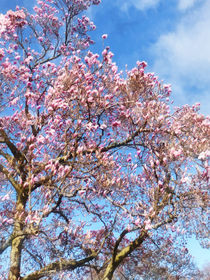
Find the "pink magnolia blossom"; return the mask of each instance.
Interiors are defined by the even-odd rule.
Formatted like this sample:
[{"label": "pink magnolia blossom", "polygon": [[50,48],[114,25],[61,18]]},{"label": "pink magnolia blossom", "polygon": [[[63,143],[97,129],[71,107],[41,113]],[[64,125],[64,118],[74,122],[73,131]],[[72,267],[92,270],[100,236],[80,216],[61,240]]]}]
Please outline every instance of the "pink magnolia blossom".
[{"label": "pink magnolia blossom", "polygon": [[102,37],[102,39],[107,39],[108,35],[107,34],[103,34]]}]

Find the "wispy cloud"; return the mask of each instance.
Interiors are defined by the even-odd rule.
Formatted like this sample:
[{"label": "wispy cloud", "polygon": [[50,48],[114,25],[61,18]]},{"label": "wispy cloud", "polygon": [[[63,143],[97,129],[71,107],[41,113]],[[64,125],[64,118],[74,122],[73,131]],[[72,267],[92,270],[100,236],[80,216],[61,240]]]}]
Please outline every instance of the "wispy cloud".
[{"label": "wispy cloud", "polygon": [[202,3],[204,4],[198,9],[193,9],[191,13],[183,15],[183,16],[173,32],[161,35],[156,43],[152,46],[151,50],[155,56],[154,70],[159,73],[160,76],[171,82],[174,86],[174,90],[177,94],[178,100],[176,101],[181,103],[186,102],[196,102],[201,100],[202,109],[206,112],[206,105],[210,106],[210,99],[207,93],[210,89],[210,16],[209,18],[210,10],[210,3],[208,0]]},{"label": "wispy cloud", "polygon": [[203,0],[179,0],[178,3],[178,9],[184,11],[187,9],[192,8],[194,5],[195,4],[202,1]]},{"label": "wispy cloud", "polygon": [[156,7],[161,0],[125,0],[121,0],[117,2],[122,4],[120,6],[122,10],[126,11],[131,7],[133,7],[139,10],[144,10]]}]

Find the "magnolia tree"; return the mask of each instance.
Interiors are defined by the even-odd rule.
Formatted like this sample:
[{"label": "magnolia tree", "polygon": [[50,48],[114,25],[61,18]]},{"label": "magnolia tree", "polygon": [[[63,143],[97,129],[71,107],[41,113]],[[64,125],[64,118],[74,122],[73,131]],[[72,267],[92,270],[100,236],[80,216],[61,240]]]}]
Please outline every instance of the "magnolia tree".
[{"label": "magnolia tree", "polygon": [[202,241],[202,245],[207,247],[207,215],[208,165],[210,126],[209,118],[198,113],[198,106],[186,106],[170,111],[170,87],[159,82],[153,74],[145,72],[146,62],[138,62],[136,67],[124,74],[118,71],[108,47],[103,50],[101,56],[87,50],[92,42],[88,32],[96,28],[84,14],[84,10],[93,4],[99,4],[98,0],[39,0],[32,13],[19,7],[0,16],[0,61],[1,112],[0,119],[0,178],[1,182],[0,197],[0,267],[1,279],[16,280],[61,279],[122,279],[135,271],[135,275],[151,278],[159,273],[161,279],[176,279],[177,274],[182,280],[192,274],[190,259],[184,240],[193,234]]}]

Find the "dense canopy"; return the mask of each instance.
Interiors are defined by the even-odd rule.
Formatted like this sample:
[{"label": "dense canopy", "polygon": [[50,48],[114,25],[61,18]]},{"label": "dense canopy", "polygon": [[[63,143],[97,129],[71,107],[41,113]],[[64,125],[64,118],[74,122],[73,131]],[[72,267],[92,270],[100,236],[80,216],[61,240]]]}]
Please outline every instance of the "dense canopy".
[{"label": "dense canopy", "polygon": [[209,172],[208,162],[210,138],[210,119],[199,113],[199,105],[171,108],[170,86],[161,84],[154,74],[145,72],[146,62],[140,62],[130,71],[120,72],[112,59],[112,53],[107,46],[100,55],[91,52],[89,48],[92,43],[89,31],[94,30],[95,26],[83,13],[89,6],[101,2],[94,0],[39,0],[32,13],[19,7],[0,16],[0,82],[1,104],[0,127],[0,178],[1,182],[0,199],[0,271],[2,279],[15,280],[60,279],[134,279],[177,279],[197,279],[198,272],[192,263],[186,245],[186,238],[194,234],[207,247],[208,230],[207,223],[208,186]]}]

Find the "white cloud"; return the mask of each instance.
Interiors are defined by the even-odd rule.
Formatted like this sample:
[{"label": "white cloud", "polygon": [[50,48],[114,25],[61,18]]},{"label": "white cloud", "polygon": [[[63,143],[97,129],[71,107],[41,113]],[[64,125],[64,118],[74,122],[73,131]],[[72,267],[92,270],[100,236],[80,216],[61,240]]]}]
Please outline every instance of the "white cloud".
[{"label": "white cloud", "polygon": [[201,101],[202,111],[207,112],[207,108],[210,104],[210,78],[210,16],[209,18],[210,10],[210,1],[207,0],[199,9],[193,9],[191,13],[183,16],[183,17],[176,27],[175,31],[167,34],[161,35],[155,45],[151,49],[156,58],[155,60],[154,67],[155,72],[159,74],[160,77],[164,77],[166,81],[172,83],[173,88],[177,98],[177,102],[181,104],[187,102],[189,103]]},{"label": "white cloud", "polygon": [[185,10],[190,8],[194,6],[193,5],[197,2],[199,2],[199,0],[179,0],[178,5],[178,9],[181,10]]},{"label": "white cloud", "polygon": [[156,7],[161,0],[125,0],[123,1],[119,0],[121,1],[117,2],[121,4],[121,9],[125,11],[129,10],[127,9],[133,6],[137,9],[140,10],[144,10]]}]

